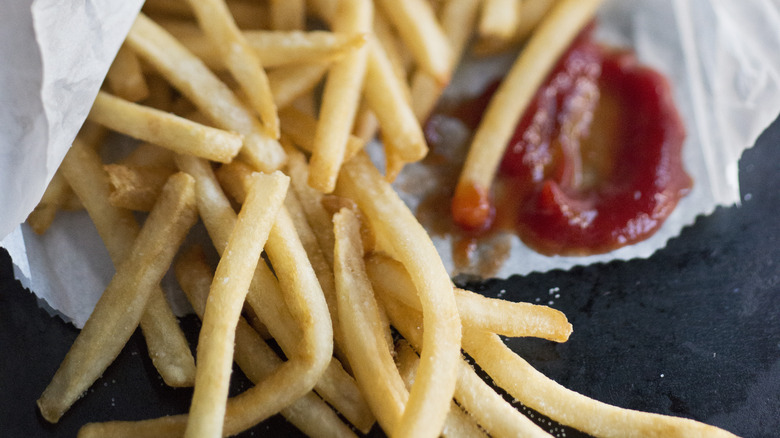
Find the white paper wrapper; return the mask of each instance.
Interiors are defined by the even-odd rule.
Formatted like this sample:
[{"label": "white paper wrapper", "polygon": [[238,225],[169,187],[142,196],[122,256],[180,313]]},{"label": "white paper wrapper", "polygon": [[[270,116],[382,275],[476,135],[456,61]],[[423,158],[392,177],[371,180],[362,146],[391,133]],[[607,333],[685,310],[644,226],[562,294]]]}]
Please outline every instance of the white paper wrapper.
[{"label": "white paper wrapper", "polygon": [[[8,60],[0,68],[0,181],[5,189],[0,192],[5,209],[0,215],[0,236],[6,236],[1,244],[12,254],[18,278],[80,328],[114,271],[94,228],[83,213],[61,213],[45,236],[37,236],[24,226],[17,228],[37,202],[85,116],[114,55],[140,6],[141,1],[109,2],[37,0],[31,3],[6,5],[0,20],[0,59]],[[608,41],[635,48],[643,61],[669,75],[689,133],[685,151],[685,165],[696,181],[694,190],[683,200],[661,230],[651,240],[601,256],[583,258],[543,257],[523,247],[516,239],[513,243],[512,256],[496,274],[500,277],[609,260],[649,256],[700,214],[710,213],[717,205],[729,205],[739,201],[737,162],[742,150],[752,145],[759,134],[780,112],[780,59],[775,54],[780,45],[780,5],[774,0],[611,0],[602,7],[600,37]],[[472,90],[476,81],[485,79],[482,64],[463,69],[460,82]],[[445,238],[435,241],[445,262],[452,268],[450,241]],[[415,196],[405,198],[413,204]]]}]

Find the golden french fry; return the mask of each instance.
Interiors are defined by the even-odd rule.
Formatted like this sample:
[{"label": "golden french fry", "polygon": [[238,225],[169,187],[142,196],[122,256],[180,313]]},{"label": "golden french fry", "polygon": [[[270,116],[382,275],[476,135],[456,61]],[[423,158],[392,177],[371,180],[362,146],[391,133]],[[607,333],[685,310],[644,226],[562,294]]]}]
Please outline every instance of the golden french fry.
[{"label": "golden french fry", "polygon": [[114,94],[122,98],[132,102],[137,102],[142,100],[149,96],[149,89],[147,86],[139,60],[133,52],[123,46],[118,52],[106,76],[107,83]]},{"label": "golden french fry", "polygon": [[498,336],[481,330],[467,330],[463,338],[464,348],[496,383],[525,405],[555,420],[591,435],[603,437],[648,436],[681,437],[736,437],[724,430],[688,419],[630,410],[602,403],[567,389],[538,372],[529,364],[504,345]]},{"label": "golden french fry", "polygon": [[518,23],[509,39],[502,40],[490,39],[479,39],[473,44],[471,49],[474,54],[478,56],[486,56],[491,55],[505,51],[517,46],[526,39],[541,21],[555,3],[555,0],[523,0],[521,8],[522,12]]},{"label": "golden french fry", "polygon": [[[89,145],[77,138],[64,160],[60,168],[63,175],[80,199],[85,207],[107,249],[116,269],[130,254],[139,232],[139,227],[134,217],[130,211],[114,207],[110,202],[110,185],[97,152]],[[166,300],[163,292],[159,284],[154,284],[150,292],[139,291],[140,294],[148,293],[149,297],[140,324],[151,357],[155,366],[166,383],[171,386],[190,386],[194,383],[195,368],[194,361],[186,339]]]},{"label": "golden french fry", "polygon": [[[478,294],[455,287],[455,297],[463,326],[476,328],[511,337],[537,337],[558,342],[566,342],[573,328],[563,313],[550,307],[520,302],[514,302],[498,299],[491,299]],[[420,304],[415,289],[401,263],[385,255],[376,253],[367,257],[366,264],[367,270],[374,283],[377,292],[388,295],[419,311]]]},{"label": "golden french fry", "polygon": [[478,24],[478,33],[480,38],[491,39],[501,41],[505,41],[512,37],[520,21],[522,6],[522,0],[484,0],[480,17]]},{"label": "golden french fry", "polygon": [[[525,436],[539,438],[550,438],[550,435],[513,407],[492,388],[479,377],[471,366],[463,359],[458,362],[458,377],[455,398],[464,409],[476,418],[479,424],[495,437],[510,437]],[[422,322],[419,312],[397,301],[391,297],[379,295],[379,297],[391,320],[393,325],[411,345],[419,349],[422,343]]]},{"label": "golden french fry", "polygon": [[269,233],[285,195],[289,179],[279,172],[267,175],[258,174],[239,215],[217,269],[210,293],[210,298],[204,313],[203,325],[199,336],[195,387],[185,436],[221,436],[223,427],[233,353],[233,343],[235,335],[235,323],[238,319],[251,280]]},{"label": "golden french fry", "polygon": [[[475,418],[466,412],[459,406],[455,402],[451,402],[450,409],[442,432],[442,436],[447,437],[487,437],[486,432],[479,427]],[[396,344],[395,359],[401,375],[407,388],[412,386],[419,362],[419,357],[410,345],[405,340],[401,340]]]},{"label": "golden french fry", "polygon": [[244,143],[239,155],[258,170],[270,172],[281,167],[285,160],[285,155],[278,141],[266,134],[253,114],[247,110],[228,87],[222,82],[199,60],[165,31],[143,14],[139,14],[126,39],[126,44],[136,52],[139,56],[150,64],[176,88],[221,128],[239,133],[244,136]]},{"label": "golden french fry", "polygon": [[[335,186],[339,170],[344,160],[346,147],[359,103],[366,68],[367,48],[361,47],[351,52],[333,64],[326,80],[310,164],[313,170],[309,173],[309,185],[324,193],[331,193]],[[373,4],[366,0],[346,0],[340,3],[339,14],[335,17],[333,25],[335,31],[354,33],[369,33],[373,14]]]},{"label": "golden french fry", "polygon": [[119,164],[104,165],[111,187],[111,192],[109,196],[109,202],[116,207],[137,211],[151,211],[168,177],[174,172],[170,169],[163,167],[131,167]]},{"label": "golden french fry", "polygon": [[490,191],[498,165],[517,122],[538,88],[558,58],[578,33],[590,21],[602,0],[559,0],[537,29],[492,98],[474,136],[457,185],[452,208],[456,212],[455,219],[465,226],[472,228],[483,226],[490,214]]},{"label": "golden french fry", "polygon": [[224,0],[187,0],[196,16],[201,28],[218,49],[223,62],[239,84],[246,95],[251,106],[260,116],[268,134],[273,138],[278,138],[280,132],[276,106],[273,100],[268,79],[257,55],[249,45],[236,24]]},{"label": "golden french fry", "polygon": [[310,64],[305,65],[298,65],[278,68],[270,72],[268,76],[273,95],[279,109],[288,108],[298,98],[305,95],[314,89],[321,81],[328,69],[326,64]]},{"label": "golden french fry", "polygon": [[390,328],[383,326],[379,308],[374,298],[372,288],[365,271],[363,260],[363,247],[360,237],[360,225],[354,213],[348,209],[343,209],[333,218],[335,239],[334,258],[334,271],[336,283],[338,310],[340,317],[341,330],[344,335],[343,347],[356,379],[372,410],[383,429],[389,434],[395,433],[403,413],[409,395],[394,363],[391,352],[392,346],[388,344],[385,333]]},{"label": "golden french fry", "polygon": [[447,84],[451,77],[453,65],[453,57],[452,50],[430,4],[424,0],[381,0],[377,2],[384,14],[393,25],[420,67],[430,74],[441,84]]},{"label": "golden french fry", "polygon": [[428,235],[390,185],[384,181],[365,154],[361,153],[344,165],[339,180],[339,194],[345,194],[356,202],[368,219],[375,234],[382,237],[408,271],[419,294],[426,328],[424,346],[421,352],[422,361],[415,384],[410,392],[410,397],[397,432],[401,436],[419,434],[433,436],[441,431],[455,387],[456,376],[460,350],[460,322],[450,280],[448,275]]},{"label": "golden french fry", "polygon": [[27,217],[26,222],[36,234],[44,234],[53,221],[57,212],[68,202],[68,198],[73,197],[73,192],[59,170],[54,174],[41,199],[34,209]]},{"label": "golden french fry", "polygon": [[175,115],[133,103],[101,91],[98,95],[88,116],[89,120],[96,122],[112,130],[165,147],[176,152],[190,154],[221,162],[229,162],[235,157],[241,148],[243,140],[241,135],[223,130],[202,125]]},{"label": "golden french fry", "polygon": [[406,83],[400,81],[393,71],[392,65],[381,45],[375,38],[370,43],[364,90],[364,95],[369,106],[377,118],[382,129],[385,146],[394,150],[400,159],[410,162],[418,161],[426,155],[428,148],[420,125],[408,101],[409,91],[406,87]]},{"label": "golden french fry", "polygon": [[[194,180],[185,174],[174,175],[135,241],[128,256],[119,266],[115,275],[107,287],[64,360],[38,401],[38,405],[43,416],[47,421],[57,422],[62,415],[103,372],[116,357],[137,326],[142,315],[149,295],[162,278],[183,238],[196,219],[194,192]],[[159,245],[163,239],[168,240],[171,244]]]},{"label": "golden french fry", "polygon": [[[302,149],[308,152],[313,151],[314,145],[314,134],[318,123],[315,118],[293,107],[289,107],[280,111],[280,119],[282,123],[282,130],[294,143]],[[349,159],[364,147],[365,142],[360,138],[353,135],[349,135],[347,142],[345,153],[345,158]]]}]

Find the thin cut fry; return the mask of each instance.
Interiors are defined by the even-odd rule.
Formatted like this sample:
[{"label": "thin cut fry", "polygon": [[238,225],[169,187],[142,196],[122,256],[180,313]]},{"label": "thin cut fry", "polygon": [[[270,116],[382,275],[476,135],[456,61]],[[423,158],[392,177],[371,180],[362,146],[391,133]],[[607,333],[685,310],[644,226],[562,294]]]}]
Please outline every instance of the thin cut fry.
[{"label": "thin cut fry", "polygon": [[141,140],[150,142],[177,152],[190,154],[221,162],[229,162],[237,155],[242,145],[242,135],[202,125],[175,115],[133,103],[101,91],[99,92],[88,117],[91,120],[113,130]]},{"label": "thin cut fry", "polygon": [[504,41],[510,38],[513,34],[519,23],[521,14],[521,0],[484,0],[480,17],[478,24],[478,31],[480,38],[492,39]]},{"label": "thin cut fry", "polygon": [[[550,307],[520,302],[514,302],[498,299],[492,299],[455,287],[455,296],[463,326],[482,329],[506,336],[515,337],[537,337],[558,342],[566,342],[573,328],[563,313]],[[419,311],[420,305],[415,289],[402,265],[388,256],[376,253],[369,256],[366,261],[367,271],[374,282],[377,292],[388,295]]]},{"label": "thin cut fry", "polygon": [[[331,193],[335,186],[339,170],[344,160],[346,147],[360,99],[366,67],[367,47],[362,47],[351,52],[334,64],[331,68],[326,81],[310,164],[312,169],[309,175],[309,185],[324,193]],[[372,22],[373,4],[367,0],[346,0],[341,2],[339,12],[333,24],[334,30],[339,32],[360,33],[368,33]]]},{"label": "thin cut fry", "polygon": [[[186,233],[196,220],[193,179],[185,174],[178,174],[172,178],[138,236],[129,255],[121,264],[52,380],[38,400],[38,405],[43,416],[47,421],[57,422],[62,415],[103,372],[116,357],[137,326],[145,307],[148,296],[161,279]],[[159,245],[162,239],[170,241],[171,245]]]},{"label": "thin cut fry", "polygon": [[74,196],[70,187],[59,170],[54,174],[41,199],[34,209],[28,216],[26,221],[35,233],[40,235],[46,232],[53,221],[57,212],[67,203],[69,198]]},{"label": "thin cut fry", "polygon": [[517,46],[525,40],[542,20],[555,3],[555,0],[523,0],[522,9],[519,22],[510,38],[505,40],[487,39],[479,39],[472,45],[471,49],[474,54],[478,56],[486,56],[496,54],[513,48]]},{"label": "thin cut fry", "polygon": [[149,96],[149,89],[146,83],[140,63],[136,55],[130,50],[123,46],[118,52],[106,76],[107,83],[114,94],[131,102],[137,102],[142,100]]},{"label": "thin cut fry", "polygon": [[222,60],[247,96],[251,106],[260,116],[268,134],[274,138],[279,138],[279,123],[275,105],[273,101],[268,79],[257,55],[249,45],[236,24],[224,0],[187,0],[196,16],[201,28],[219,50]]},{"label": "thin cut fry", "polygon": [[394,253],[407,269],[418,292],[422,306],[426,328],[424,346],[421,352],[422,361],[403,416],[397,432],[399,436],[434,436],[441,431],[455,386],[457,367],[460,351],[460,323],[449,277],[428,235],[390,185],[386,183],[365,154],[361,153],[344,165],[339,180],[339,192],[346,194],[355,201],[369,220],[376,235],[384,235],[383,240],[392,246]]},{"label": "thin cut fry", "polygon": [[[316,130],[318,122],[315,118],[293,107],[289,107],[280,111],[280,119],[282,123],[283,132],[298,146],[302,149],[308,152],[313,151],[314,145],[314,139],[313,134]],[[345,158],[350,159],[364,147],[365,142],[361,139],[353,135],[349,135],[347,142],[345,153]]]},{"label": "thin cut fry", "polygon": [[168,177],[174,172],[170,169],[163,167],[131,167],[119,164],[104,165],[111,187],[111,192],[109,196],[109,202],[116,207],[137,211],[151,211]]},{"label": "thin cut fry", "polygon": [[561,423],[595,436],[606,437],[653,436],[676,437],[736,437],[725,430],[687,419],[625,409],[602,403],[567,389],[538,372],[525,361],[504,345],[497,335],[477,330],[468,330],[464,335],[464,348],[494,380],[496,384],[503,388],[525,405]]},{"label": "thin cut fry", "polygon": [[447,84],[450,79],[453,63],[453,56],[451,48],[431,7],[430,3],[424,0],[380,0],[378,3],[383,13],[394,26],[421,68],[430,74],[441,84]]},{"label": "thin cut fry", "polygon": [[[134,242],[138,239],[139,227],[131,212],[110,205],[109,182],[97,152],[87,144],[77,138],[64,160],[60,168],[63,175],[81,200],[105,245],[116,268],[131,254]],[[140,324],[150,356],[164,381],[171,386],[193,386],[195,373],[195,364],[186,339],[168,304],[159,284],[153,284]],[[141,295],[148,292],[138,290]]]},{"label": "thin cut fry", "polygon": [[205,114],[221,128],[234,131],[244,136],[244,144],[239,155],[258,170],[270,172],[281,167],[285,160],[285,155],[278,141],[266,134],[252,113],[246,109],[228,87],[209,71],[207,67],[158,25],[153,22],[143,14],[139,14],[126,39],[126,44],[151,65]]},{"label": "thin cut fry", "polygon": [[365,395],[368,403],[384,431],[391,435],[396,431],[409,395],[393,361],[391,347],[386,340],[384,331],[389,331],[389,327],[383,327],[379,308],[374,298],[372,288],[365,271],[363,259],[363,247],[360,237],[360,225],[354,213],[348,209],[343,209],[333,218],[335,239],[334,258],[334,272],[336,281],[337,301],[341,324],[341,330],[344,335],[344,349],[358,384]]},{"label": "thin cut fry", "polygon": [[313,90],[321,81],[328,69],[326,64],[308,64],[306,65],[298,65],[278,68],[269,73],[268,76],[272,92],[277,105],[280,110],[287,108],[298,98],[305,95]]},{"label": "thin cut fry", "polygon": [[279,172],[271,175],[257,175],[255,183],[243,206],[217,269],[204,316],[198,344],[196,380],[188,424],[185,436],[221,436],[228,392],[228,386],[233,354],[233,342],[235,335],[235,323],[238,319],[256,265],[279,208],[282,204],[288,183],[288,178]]},{"label": "thin cut fry", "polygon": [[490,215],[489,193],[500,160],[517,122],[536,91],[560,55],[578,33],[589,22],[602,0],[560,0],[555,5],[530,40],[493,96],[474,136],[457,185],[452,210],[469,213],[456,215],[463,225],[475,228],[483,225]]}]

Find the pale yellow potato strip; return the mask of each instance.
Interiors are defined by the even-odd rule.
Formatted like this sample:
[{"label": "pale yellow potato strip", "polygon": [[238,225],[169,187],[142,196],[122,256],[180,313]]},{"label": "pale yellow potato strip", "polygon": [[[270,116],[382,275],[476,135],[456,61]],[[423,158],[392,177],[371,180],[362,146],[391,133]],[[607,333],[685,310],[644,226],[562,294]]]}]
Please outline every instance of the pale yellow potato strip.
[{"label": "pale yellow potato strip", "polygon": [[[451,402],[450,409],[441,435],[448,438],[461,437],[487,437],[486,432],[479,427],[475,418],[470,415],[454,402]],[[419,357],[407,341],[402,340],[397,343],[395,358],[400,374],[407,388],[412,386],[419,362]]]},{"label": "pale yellow potato strip", "polygon": [[[506,336],[515,337],[537,337],[558,342],[566,342],[573,328],[563,313],[549,307],[527,303],[488,298],[479,294],[454,287],[456,301],[463,326],[483,329]],[[413,284],[401,263],[383,254],[371,254],[366,261],[367,270],[374,283],[377,291],[390,296],[415,309],[420,310],[420,303]]]},{"label": "pale yellow potato strip", "polygon": [[278,172],[273,174],[258,174],[239,215],[215,274],[203,320],[203,324],[199,336],[195,387],[185,437],[217,437],[222,435],[232,360],[236,324],[251,280],[269,233],[285,195],[290,179]]},{"label": "pale yellow potato strip", "polygon": [[[302,335],[302,331],[295,323],[292,315],[286,305],[279,283],[266,265],[262,263],[257,266],[247,298],[248,304],[254,307],[256,315],[263,321],[284,351],[292,355]],[[218,252],[223,252],[236,220],[236,215],[218,184],[208,163],[196,158],[181,156],[176,159],[181,169],[190,173],[196,178],[196,183],[199,211],[209,234]],[[367,432],[374,420],[355,384],[354,380],[343,370],[336,359],[332,360],[317,384],[316,389],[323,397],[361,431]],[[276,228],[272,228],[271,235],[276,234]]]},{"label": "pale yellow potato strip", "polygon": [[735,437],[735,435],[715,427],[687,419],[625,409],[606,404],[592,399],[565,388],[537,371],[533,367],[507,347],[497,335],[478,330],[468,330],[464,335],[464,348],[476,361],[481,368],[501,387],[525,405],[559,422],[594,436],[605,437],[641,437],[652,436],[675,437]]},{"label": "pale yellow potato strip", "polygon": [[522,10],[519,22],[510,38],[505,40],[487,39],[479,39],[472,45],[471,49],[474,54],[478,56],[483,56],[490,55],[513,49],[524,41],[533,31],[556,2],[556,0],[524,0],[522,4]]},{"label": "pale yellow potato strip", "polygon": [[421,353],[421,364],[405,410],[397,431],[397,436],[434,436],[441,432],[455,387],[458,360],[460,356],[460,321],[449,276],[427,233],[390,185],[384,180],[365,154],[360,153],[343,167],[339,180],[339,192],[354,200],[368,219],[375,234],[382,235],[409,273],[420,297],[425,326],[424,343]]},{"label": "pale yellow potato strip", "polygon": [[[89,145],[77,138],[62,163],[60,171],[82,202],[104,244],[115,267],[119,267],[124,260],[131,254],[140,229],[134,216],[130,211],[114,207],[110,202],[110,193],[109,182],[98,153]],[[187,341],[169,305],[159,284],[153,284],[149,293],[141,290],[149,296],[140,324],[146,342],[149,355],[164,381],[171,386],[190,386],[194,383],[195,369],[194,360]]]},{"label": "pale yellow potato strip", "polygon": [[173,173],[173,170],[165,167],[126,166],[121,164],[108,164],[103,167],[109,178],[111,189],[109,200],[112,206],[137,211],[150,211],[169,176]]},{"label": "pale yellow potato strip", "polygon": [[279,137],[279,123],[268,80],[259,58],[255,52],[250,46],[236,24],[224,0],[187,0],[192,8],[202,29],[218,49],[225,65],[239,84],[246,95],[251,106],[260,116],[268,134],[275,139]]},{"label": "pale yellow potato strip", "polygon": [[[361,47],[351,52],[333,64],[328,74],[325,84],[310,165],[312,169],[309,175],[309,185],[324,193],[330,193],[334,190],[339,170],[344,160],[346,147],[360,100],[365,73],[368,51],[367,47]],[[333,27],[336,32],[359,33],[369,33],[373,18],[373,3],[368,0],[345,0],[340,3],[339,13],[334,20]]]},{"label": "pale yellow potato strip", "polygon": [[111,90],[115,95],[132,102],[137,102],[142,100],[149,96],[149,90],[139,61],[136,55],[130,50],[122,46],[118,52],[107,73],[106,80]]},{"label": "pale yellow potato strip", "polygon": [[482,10],[478,24],[478,33],[481,38],[504,40],[510,39],[518,25],[521,16],[522,0],[483,0]]},{"label": "pale yellow potato strip", "polygon": [[388,435],[392,435],[398,426],[409,395],[394,363],[390,347],[386,342],[379,308],[373,294],[373,290],[366,274],[363,259],[363,247],[360,236],[360,225],[354,213],[348,209],[342,209],[333,218],[335,239],[334,258],[334,273],[336,282],[337,300],[341,326],[344,337],[343,347],[357,382],[379,423]]},{"label": "pale yellow potato strip", "polygon": [[[526,437],[541,438],[552,437],[519,411],[513,407],[500,395],[476,374],[475,370],[462,358],[458,364],[458,379],[454,397],[464,409],[476,418],[478,423],[492,436],[498,438]],[[419,312],[388,296],[378,295],[391,320],[393,325],[412,346],[419,349],[422,342],[422,322]],[[380,283],[374,282],[375,288]]]},{"label": "pale yellow potato strip", "polygon": [[451,76],[453,64],[453,55],[452,50],[430,4],[425,0],[380,0],[376,1],[384,14],[395,28],[420,67],[434,77],[441,84],[447,84]]},{"label": "pale yellow potato strip", "polygon": [[[305,95],[312,91],[321,81],[328,69],[326,64],[305,64],[278,68],[270,72],[268,76],[273,96],[280,110],[290,107],[293,102],[300,97]],[[281,129],[284,129],[283,123],[280,119]]]},{"label": "pale yellow potato strip", "polygon": [[395,74],[391,63],[381,44],[374,37],[370,42],[365,84],[364,85],[364,95],[368,105],[378,119],[386,146],[392,148],[400,159],[409,162],[414,162],[421,159],[426,155],[428,148],[422,129],[408,101],[409,91],[405,82],[401,81]]},{"label": "pale yellow potato strip", "polygon": [[202,62],[179,43],[167,32],[144,15],[139,14],[128,35],[125,43],[150,64],[203,113],[208,116],[219,128],[236,132],[244,136],[244,143],[239,155],[259,171],[270,172],[281,167],[286,159],[284,152],[277,140],[267,135],[257,119],[238,99],[229,88],[214,75]]},{"label": "pale yellow potato strip", "polygon": [[[317,119],[293,107],[289,107],[280,111],[280,117],[283,133],[298,146],[309,153],[314,149],[314,136],[317,126]],[[345,153],[345,158],[350,159],[364,147],[365,143],[362,139],[350,134],[348,138]]]},{"label": "pale yellow potato strip", "polygon": [[541,84],[560,56],[583,27],[590,21],[602,0],[559,0],[537,29],[492,98],[472,141],[458,184],[456,191],[474,188],[477,192],[488,193],[496,173],[497,167],[515,127],[523,112]]},{"label": "pale yellow potato strip", "polygon": [[27,218],[26,221],[33,231],[37,234],[44,234],[53,221],[58,211],[68,202],[68,198],[74,196],[73,192],[59,170],[54,174],[41,199]]},{"label": "pale yellow potato strip", "polygon": [[[64,412],[77,400],[114,360],[138,325],[150,294],[161,280],[185,235],[196,219],[194,184],[190,176],[179,174],[172,178],[135,241],[127,258],[122,262],[50,383],[37,402],[41,412],[46,421],[57,422]],[[169,241],[167,246],[158,244],[164,240]]]}]

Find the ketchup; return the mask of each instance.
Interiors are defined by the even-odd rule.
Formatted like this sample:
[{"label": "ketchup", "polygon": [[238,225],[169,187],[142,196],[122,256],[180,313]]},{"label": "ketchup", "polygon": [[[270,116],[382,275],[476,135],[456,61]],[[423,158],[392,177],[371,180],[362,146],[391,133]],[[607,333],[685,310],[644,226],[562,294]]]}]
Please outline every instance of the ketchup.
[{"label": "ketchup", "polygon": [[[526,244],[543,254],[580,255],[602,253],[646,239],[656,231],[691,187],[692,182],[682,166],[681,151],[685,136],[685,129],[673,102],[670,86],[660,73],[639,64],[633,53],[605,48],[591,39],[592,25],[575,40],[538,92],[521,119],[503,157],[499,172],[499,183],[502,187],[491,204],[480,203],[478,211],[468,213],[460,206],[457,214],[471,220],[463,224],[467,230],[489,230],[496,219],[510,211],[515,231]],[[470,107],[466,122],[472,121],[476,105],[480,112],[496,87],[492,87]],[[468,205],[467,199],[457,199],[462,194],[457,193],[452,205]]]}]

